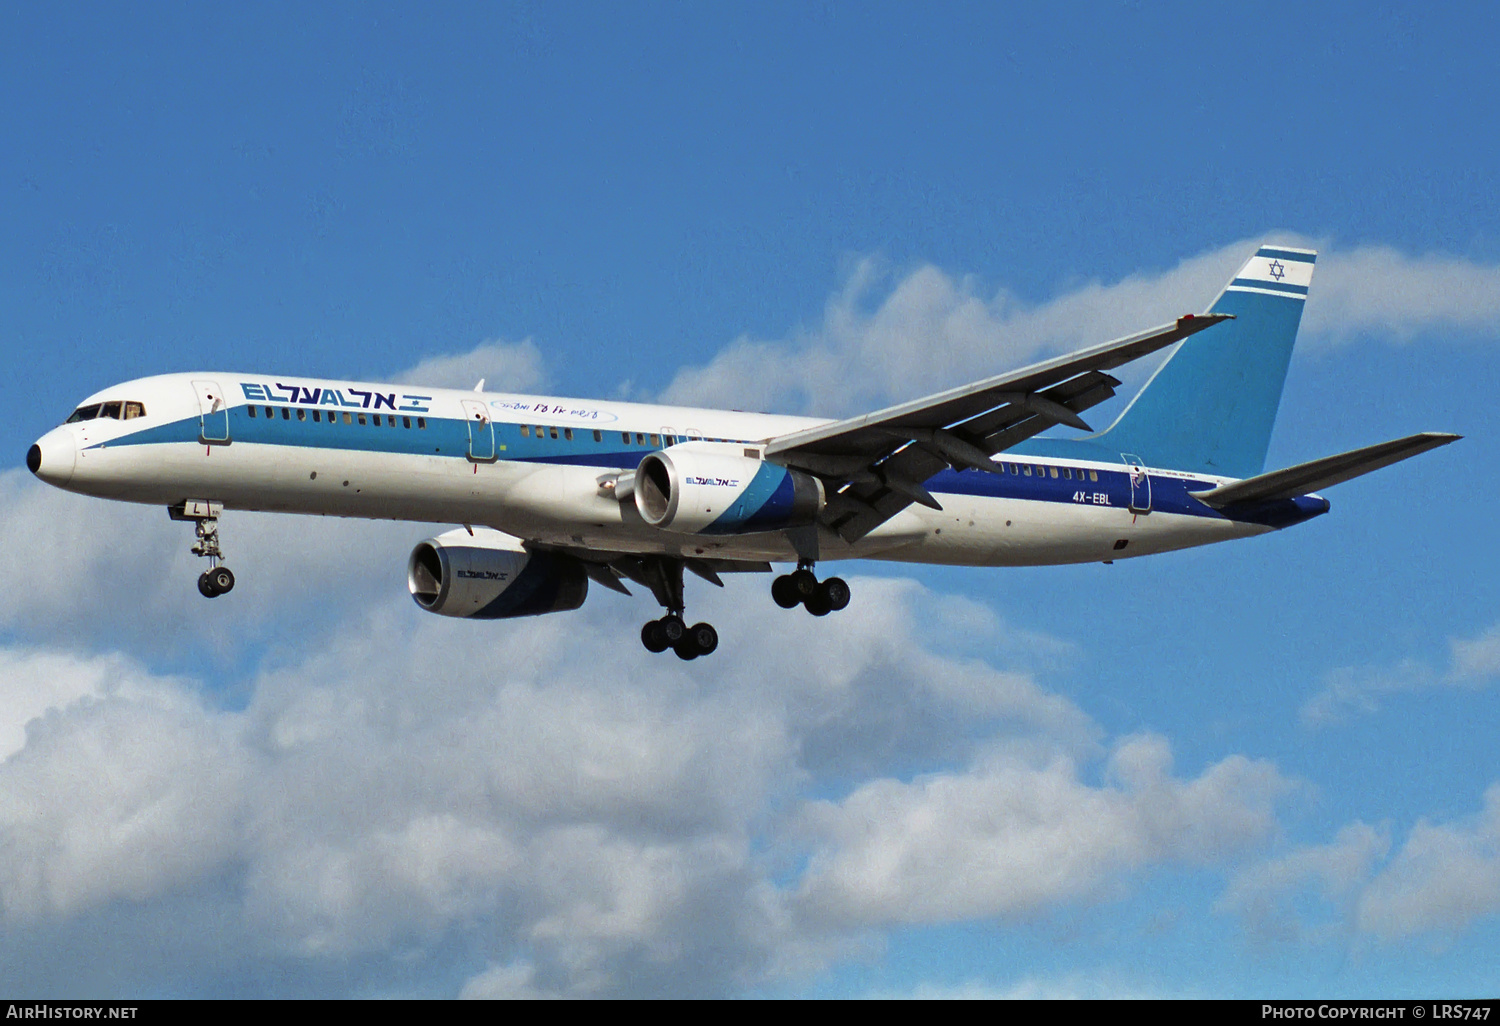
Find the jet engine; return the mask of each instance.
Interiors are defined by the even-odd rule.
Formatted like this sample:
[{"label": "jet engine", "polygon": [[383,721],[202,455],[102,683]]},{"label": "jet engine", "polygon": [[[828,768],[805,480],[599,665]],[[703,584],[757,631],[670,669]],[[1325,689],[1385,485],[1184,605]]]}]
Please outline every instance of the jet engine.
[{"label": "jet engine", "polygon": [[826,502],[823,482],[808,474],[736,452],[716,451],[704,448],[702,443],[685,443],[650,454],[643,459],[634,475],[633,490],[636,507],[648,525],[683,534],[739,534],[812,524]]},{"label": "jet engine", "polygon": [[587,596],[588,577],[581,562],[562,554],[527,551],[516,538],[494,530],[479,528],[472,535],[466,530],[454,530],[420,543],[412,551],[408,564],[408,587],[417,604],[428,611],[448,616],[487,619],[510,618],[570,610],[580,607]]}]

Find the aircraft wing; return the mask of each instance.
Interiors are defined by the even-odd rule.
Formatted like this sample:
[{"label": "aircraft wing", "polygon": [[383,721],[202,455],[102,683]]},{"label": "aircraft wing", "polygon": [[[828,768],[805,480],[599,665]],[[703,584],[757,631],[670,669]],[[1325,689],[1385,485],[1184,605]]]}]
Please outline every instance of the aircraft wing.
[{"label": "aircraft wing", "polygon": [[824,480],[829,500],[821,521],[849,541],[855,541],[915,501],[936,509],[941,508],[921,483],[946,467],[998,472],[991,456],[1059,423],[1091,431],[1078,413],[1111,398],[1120,382],[1106,371],[1172,345],[1229,317],[1225,314],[1188,315],[1166,325],[1014,371],[861,416],[772,438],[763,453],[766,460],[812,473]]},{"label": "aircraft wing", "polygon": [[1189,493],[1195,498],[1216,509],[1236,504],[1292,498],[1346,481],[1457,440],[1463,436],[1447,433],[1425,432],[1301,464],[1203,491]]}]

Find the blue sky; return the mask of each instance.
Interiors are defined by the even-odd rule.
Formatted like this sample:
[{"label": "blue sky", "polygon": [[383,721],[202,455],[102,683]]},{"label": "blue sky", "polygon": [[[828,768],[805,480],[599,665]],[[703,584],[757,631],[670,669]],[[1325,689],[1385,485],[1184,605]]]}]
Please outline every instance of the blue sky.
[{"label": "blue sky", "polygon": [[[1492,992],[1500,966],[1500,762],[1493,745],[1500,634],[1493,514],[1500,250],[1493,10],[1322,4],[1279,19],[1258,8],[1131,3],[1007,11],[992,5],[634,5],[32,7],[0,22],[0,303],[11,470],[0,476],[0,920],[0,983],[6,991],[66,995],[1448,995]],[[851,565],[856,604],[823,622],[776,610],[763,579],[689,594],[726,639],[713,660],[665,665],[637,647],[649,603],[599,593],[578,613],[507,624],[450,623],[421,613],[403,593],[404,558],[424,527],[231,514],[223,532],[241,587],[212,605],[196,596],[187,534],[160,512],[47,491],[21,468],[24,449],[92,390],[132,376],[209,367],[384,378],[845,415],[1201,310],[1263,238],[1315,245],[1321,256],[1268,461],[1276,467],[1421,430],[1458,431],[1464,442],[1329,491],[1332,514],[1274,537],[1106,566],[994,570]]]}]

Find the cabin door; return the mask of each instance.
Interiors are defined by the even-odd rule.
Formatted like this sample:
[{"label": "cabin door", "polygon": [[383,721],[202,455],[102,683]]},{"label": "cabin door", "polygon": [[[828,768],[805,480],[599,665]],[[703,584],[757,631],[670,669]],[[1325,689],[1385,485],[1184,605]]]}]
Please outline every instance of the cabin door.
[{"label": "cabin door", "polygon": [[230,441],[227,400],[217,382],[207,381],[194,381],[193,383],[200,405],[200,441],[205,444],[226,444]]},{"label": "cabin door", "polygon": [[496,451],[493,425],[487,406],[481,402],[470,400],[465,400],[461,403],[465,411],[469,438],[468,459],[475,462],[493,462],[496,458]]},{"label": "cabin door", "polygon": [[1129,468],[1131,495],[1129,507],[1132,513],[1145,514],[1151,511],[1152,505],[1150,480],[1144,465],[1139,457],[1131,454],[1122,454],[1122,458]]}]

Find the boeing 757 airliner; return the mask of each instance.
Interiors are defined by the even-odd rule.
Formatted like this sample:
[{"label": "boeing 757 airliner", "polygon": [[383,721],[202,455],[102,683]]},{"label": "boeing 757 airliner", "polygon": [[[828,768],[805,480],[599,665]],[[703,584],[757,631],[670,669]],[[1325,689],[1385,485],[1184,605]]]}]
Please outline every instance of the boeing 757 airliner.
[{"label": "boeing 757 airliner", "polygon": [[[1263,245],[1204,313],[1001,375],[850,419],[830,420],[593,400],[425,388],[249,373],[202,372],[137,379],[96,392],[30,448],[26,464],[44,482],[86,495],[166,506],[171,517],[196,524],[195,553],[209,560],[197,586],[209,598],[235,585],[220,548],[219,517],[232,509],[463,524],[415,546],[406,567],[410,592],[421,608],[444,615],[496,619],[577,609],[592,582],[629,595],[627,580],[648,588],[667,612],[641,629],[645,648],[690,659],[713,652],[719,640],[712,625],[684,621],[684,571],[719,585],[724,572],[769,572],[777,561],[797,566],[771,583],[775,602],[821,616],[848,606],[851,590],[839,577],[816,578],[817,563],[856,558],[997,567],[1111,561],[1283,530],[1329,511],[1321,489],[1456,440],[1453,434],[1422,433],[1265,474],[1262,468],[1316,258],[1311,250]],[[1079,414],[1113,396],[1120,382],[1108,371],[1170,346],[1177,347],[1110,428],[1094,433]],[[1042,435],[1058,425],[1086,433],[1071,438]]]}]

